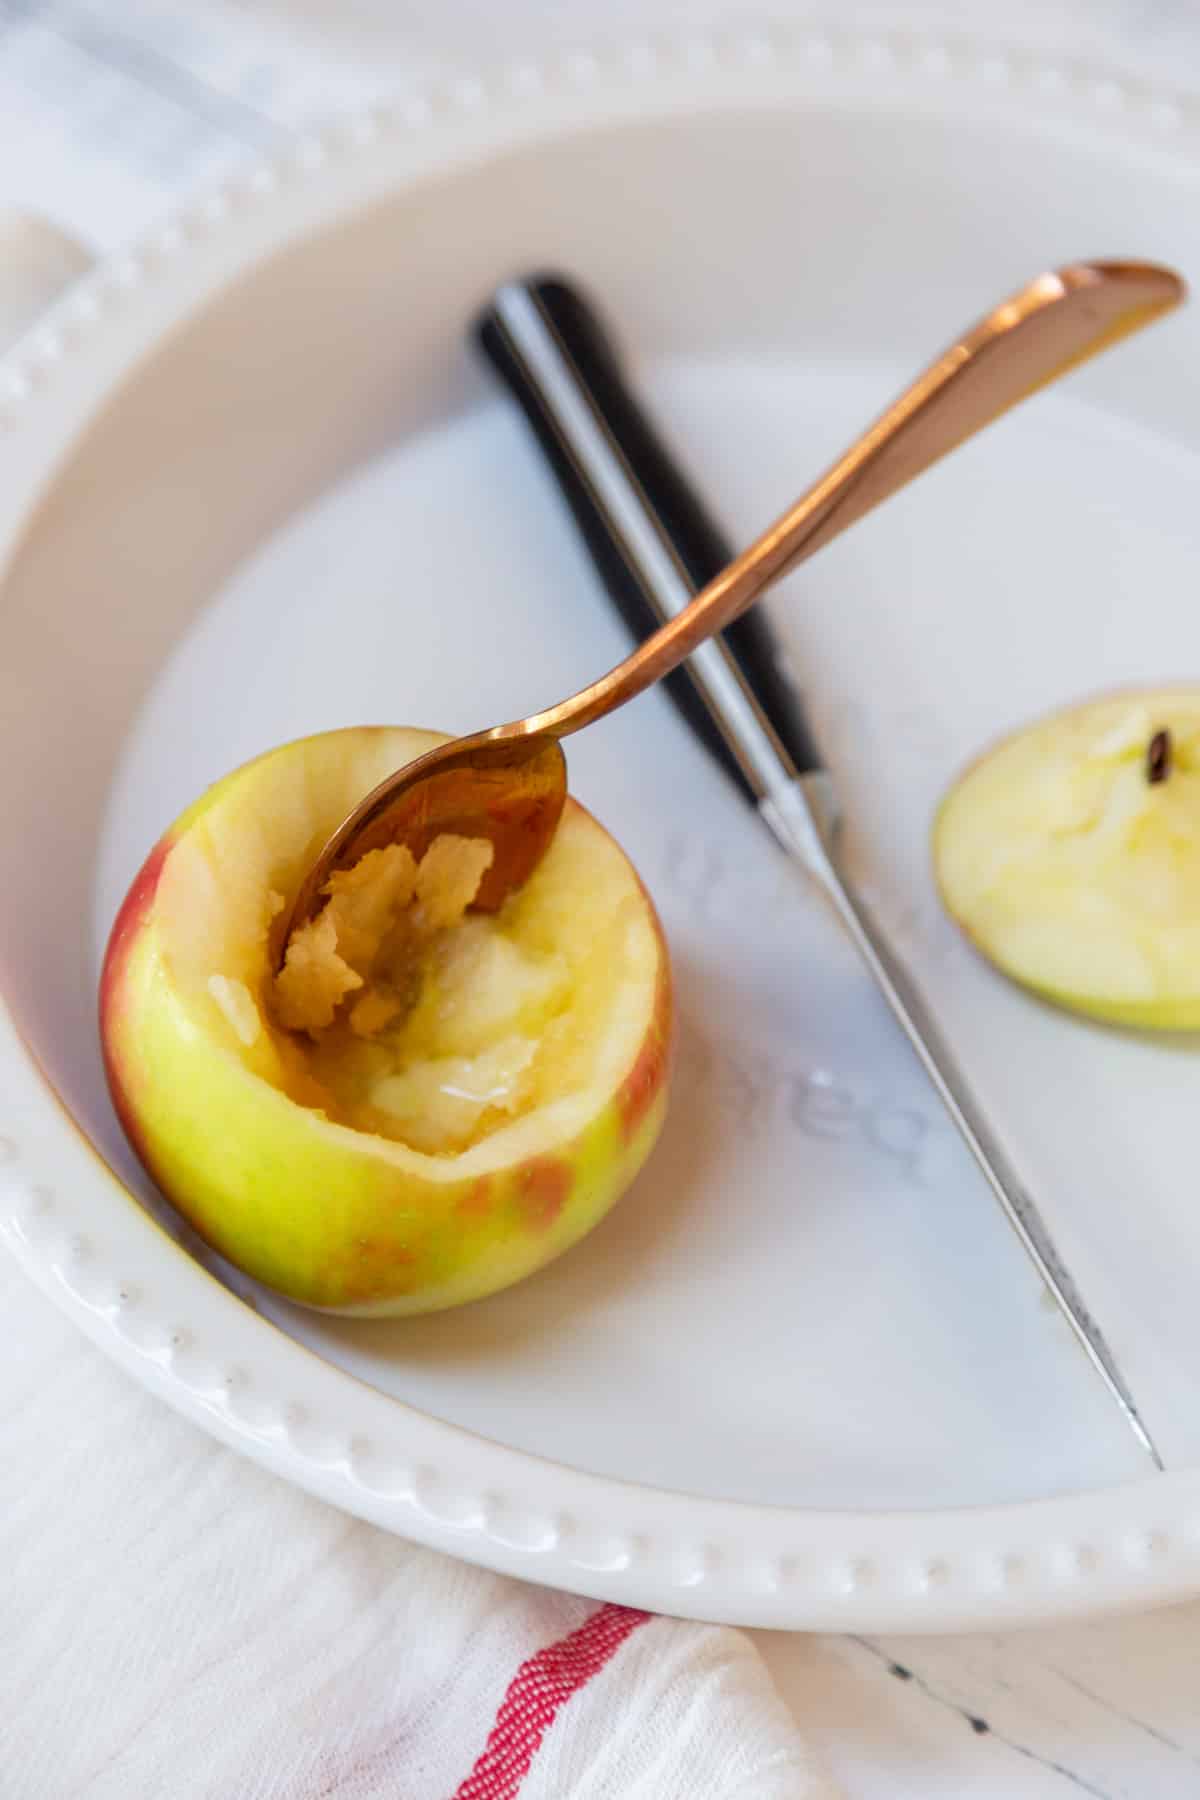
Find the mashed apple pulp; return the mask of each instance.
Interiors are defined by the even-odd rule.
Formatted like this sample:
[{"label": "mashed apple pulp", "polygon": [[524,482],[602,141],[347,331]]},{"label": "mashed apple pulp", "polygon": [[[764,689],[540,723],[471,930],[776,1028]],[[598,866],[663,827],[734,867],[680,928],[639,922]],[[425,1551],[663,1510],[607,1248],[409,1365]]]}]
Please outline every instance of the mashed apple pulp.
[{"label": "mashed apple pulp", "polygon": [[[373,851],[331,880],[322,912],[292,935],[283,969],[268,985],[265,1012],[293,1041],[284,1063],[293,1097],[354,1129],[397,1140],[427,1154],[457,1154],[542,1103],[587,1086],[595,1059],[588,1040],[605,1000],[597,980],[621,967],[628,903],[609,910],[569,901],[550,866],[493,915],[468,912],[493,855],[490,842],[445,834],[434,841],[419,864],[404,845]],[[258,1007],[245,984],[216,975],[208,991],[245,1041],[262,1027]],[[284,903],[273,895],[271,913]]]}]

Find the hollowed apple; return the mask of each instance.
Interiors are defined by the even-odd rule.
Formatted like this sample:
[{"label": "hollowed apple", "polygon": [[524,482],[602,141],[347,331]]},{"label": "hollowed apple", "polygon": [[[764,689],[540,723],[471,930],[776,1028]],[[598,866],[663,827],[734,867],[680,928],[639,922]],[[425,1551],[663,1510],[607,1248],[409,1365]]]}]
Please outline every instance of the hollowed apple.
[{"label": "hollowed apple", "polygon": [[1007,975],[1060,1005],[1111,1022],[1146,1028],[1194,1030],[1200,1026],[1200,690],[1167,690],[1096,698],[1032,726],[987,752],[950,790],[938,812],[932,837],[936,877],[945,905],[976,946]]},{"label": "hollowed apple", "polygon": [[444,740],[429,732],[386,728],[334,731],[274,750],[223,779],[186,812],[149,855],[112,928],[101,984],[101,1031],[111,1092],[130,1141],[160,1188],[204,1238],[238,1266],[299,1302],[364,1315],[430,1311],[483,1295],[525,1276],[574,1243],[608,1211],[648,1156],[664,1119],[672,1017],[669,961],[653,906],[623,851],[581,806],[569,799],[551,847],[532,877],[496,913],[466,912],[491,848],[466,839],[438,839],[417,868],[385,851],[344,879],[313,927],[294,941],[283,977],[274,977],[272,951],[284,904],[332,827],[385,775]]}]

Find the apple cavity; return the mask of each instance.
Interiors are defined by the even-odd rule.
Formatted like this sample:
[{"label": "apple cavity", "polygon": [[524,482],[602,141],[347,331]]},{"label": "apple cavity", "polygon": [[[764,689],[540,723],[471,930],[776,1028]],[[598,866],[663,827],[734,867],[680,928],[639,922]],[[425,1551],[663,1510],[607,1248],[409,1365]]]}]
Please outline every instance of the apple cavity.
[{"label": "apple cavity", "polygon": [[353,729],[310,738],[269,753],[219,782],[166,833],[135,882],[112,931],[101,986],[101,1030],[111,1092],[130,1140],[166,1197],[227,1258],[295,1300],[330,1310],[376,1314],[433,1310],[493,1291],[529,1273],[584,1235],[627,1187],[655,1143],[665,1110],[672,1017],[669,960],[653,906],[622,850],[584,809],[569,799],[553,842],[533,877],[494,914],[470,910],[493,853],[487,840],[442,835],[417,862],[403,845],[372,852],[331,882],[323,911],[292,937],[281,973],[273,971],[280,922],[305,870],[334,825],[386,774],[445,740],[410,729]]},{"label": "apple cavity", "polygon": [[961,777],[941,804],[932,836],[935,873],[944,904],[972,941],[1002,972],[1053,1002],[1103,1020],[1144,1028],[1193,1030],[1200,1026],[1200,690],[1166,690],[1098,698],[1031,726],[988,752]]}]

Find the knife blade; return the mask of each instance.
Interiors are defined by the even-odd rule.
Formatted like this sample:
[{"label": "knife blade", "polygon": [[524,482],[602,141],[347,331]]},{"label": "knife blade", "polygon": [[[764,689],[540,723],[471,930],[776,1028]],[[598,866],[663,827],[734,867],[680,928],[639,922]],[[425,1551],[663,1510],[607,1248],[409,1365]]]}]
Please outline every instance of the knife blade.
[{"label": "knife blade", "polygon": [[[758,608],[698,648],[672,679],[671,697],[697,737],[753,803],[782,850],[819,886],[907,1037],[922,1067],[1044,1284],[1143,1450],[1160,1471],[1164,1464],[1106,1339],[1061,1258],[1035,1202],[1016,1174],[907,971],[839,864],[837,802],[798,688],[786,670],[766,615]],[[731,549],[662,441],[624,376],[618,356],[589,303],[561,277],[544,276],[508,282],[499,288],[475,327],[481,348],[520,406],[566,499],[610,598],[638,637],[675,615],[731,558]]]}]

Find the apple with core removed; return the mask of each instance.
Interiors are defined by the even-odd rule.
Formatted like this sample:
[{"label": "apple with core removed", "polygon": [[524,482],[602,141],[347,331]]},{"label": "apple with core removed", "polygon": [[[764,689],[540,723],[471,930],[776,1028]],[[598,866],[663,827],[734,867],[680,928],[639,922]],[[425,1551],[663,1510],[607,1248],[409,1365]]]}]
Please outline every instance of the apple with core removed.
[{"label": "apple with core removed", "polygon": [[945,905],[976,947],[1008,976],[1059,1005],[1113,1023],[1148,1029],[1200,1029],[1200,689],[1180,688],[1104,695],[1023,729],[985,754],[954,785],[939,807],[933,833],[934,874]]},{"label": "apple with core removed", "polygon": [[493,1292],[542,1266],[593,1227],[630,1183],[652,1148],[665,1115],[673,1020],[669,955],[652,904],[623,851],[583,808],[569,798],[551,845],[532,877],[493,914],[468,909],[492,854],[487,840],[441,836],[417,863],[403,847],[374,852],[334,881],[325,909],[292,940],[282,974],[274,974],[276,940],[290,898],[327,834],[382,777],[445,740],[437,734],[400,728],[356,728],[314,736],[270,752],[219,781],[159,841],[134,882],[112,929],[101,981],[101,1035],[111,1093],[130,1142],[164,1194],[209,1243],[239,1267],[293,1299],[325,1310],[374,1315],[430,1311]]}]

